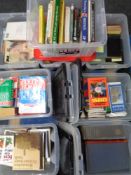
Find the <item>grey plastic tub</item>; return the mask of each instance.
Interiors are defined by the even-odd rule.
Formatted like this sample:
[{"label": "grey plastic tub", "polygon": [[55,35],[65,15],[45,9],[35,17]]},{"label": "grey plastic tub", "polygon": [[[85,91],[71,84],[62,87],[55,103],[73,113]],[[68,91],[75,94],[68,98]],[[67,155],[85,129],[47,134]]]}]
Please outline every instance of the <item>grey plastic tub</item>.
[{"label": "grey plastic tub", "polygon": [[0,166],[0,175],[28,175],[26,174],[31,175],[57,175],[59,168],[59,142],[58,131],[56,125],[51,123],[44,123],[46,124],[36,125],[20,125],[14,126],[16,125],[8,126],[1,126],[0,130],[0,134],[3,134],[5,130],[17,129],[28,128],[45,128],[50,127],[51,129],[51,142],[53,142],[53,147],[51,155],[51,164],[47,167],[45,167],[45,170],[35,171],[14,171],[9,167],[1,165]]},{"label": "grey plastic tub", "polygon": [[122,14],[106,14],[106,17],[107,25],[120,25],[122,29],[121,37],[123,45],[123,56],[124,62],[123,64],[113,63],[107,63],[103,61],[98,64],[92,65],[94,64],[89,63],[85,63],[87,67],[88,68],[92,70],[97,69],[113,69],[117,70],[123,68],[127,68],[131,66],[131,55],[130,42],[128,26],[128,20],[126,15]]},{"label": "grey plastic tub", "polygon": [[[0,13],[0,46],[2,49],[3,38],[3,34],[6,27],[7,22],[15,22],[26,21],[26,13]],[[0,69],[6,69],[4,70],[11,69],[15,69],[30,68],[34,68],[39,67],[39,62],[35,61],[31,63],[21,63],[23,62],[19,63],[21,62],[17,63],[7,64],[4,63],[4,55],[2,51],[2,50],[1,48],[0,57]]]},{"label": "grey plastic tub", "polygon": [[21,70],[5,71],[0,71],[0,77],[3,78],[13,77],[18,76],[16,77],[23,76],[33,76],[33,75],[37,76],[41,75],[42,76],[47,76],[47,99],[48,97],[47,102],[47,113],[43,114],[41,114],[35,115],[37,114],[31,115],[20,115],[4,117],[0,117],[0,120],[12,119],[16,119],[16,117],[23,118],[32,118],[43,117],[47,117],[52,116],[53,111],[52,102],[52,98],[51,81],[51,75],[49,70],[45,69],[31,69],[27,70]]}]

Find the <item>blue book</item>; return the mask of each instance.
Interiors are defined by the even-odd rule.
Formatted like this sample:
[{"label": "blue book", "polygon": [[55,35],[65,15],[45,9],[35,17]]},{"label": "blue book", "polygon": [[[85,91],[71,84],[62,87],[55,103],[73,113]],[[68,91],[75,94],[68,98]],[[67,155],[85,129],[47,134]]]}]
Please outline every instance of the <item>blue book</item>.
[{"label": "blue book", "polygon": [[88,0],[82,0],[82,41],[87,42],[88,40]]},{"label": "blue book", "polygon": [[125,112],[126,110],[125,106],[125,102],[124,98],[123,93],[121,82],[110,82],[112,83],[108,83],[109,94],[110,98],[110,103],[111,111],[112,113],[121,112]]}]

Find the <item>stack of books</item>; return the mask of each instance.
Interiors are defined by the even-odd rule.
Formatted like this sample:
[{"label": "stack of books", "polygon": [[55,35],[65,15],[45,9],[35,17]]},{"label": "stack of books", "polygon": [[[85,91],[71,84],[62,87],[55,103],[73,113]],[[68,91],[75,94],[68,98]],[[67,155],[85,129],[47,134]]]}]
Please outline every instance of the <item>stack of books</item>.
[{"label": "stack of books", "polygon": [[79,8],[75,6],[74,5],[73,3],[67,6],[65,2],[65,0],[51,0],[48,5],[47,13],[47,17],[46,15],[44,6],[40,4],[39,7],[39,33],[38,40],[40,44],[54,44],[56,43],[60,44],[74,42],[80,43],[83,42],[87,43],[88,42],[94,42],[95,40],[95,4],[94,0],[82,0],[81,6]]}]

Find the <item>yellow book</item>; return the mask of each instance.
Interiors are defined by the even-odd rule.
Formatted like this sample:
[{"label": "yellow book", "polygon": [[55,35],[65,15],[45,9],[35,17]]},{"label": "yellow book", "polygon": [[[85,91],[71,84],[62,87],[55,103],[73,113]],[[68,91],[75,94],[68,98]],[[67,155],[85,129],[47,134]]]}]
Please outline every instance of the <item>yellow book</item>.
[{"label": "yellow book", "polygon": [[60,14],[59,27],[59,44],[62,44],[64,41],[64,23],[65,9],[65,1],[64,0],[60,0]]},{"label": "yellow book", "polygon": [[39,37],[38,40],[39,44],[44,44],[45,42],[45,22],[44,9],[43,5],[39,5],[39,35],[38,33]]}]

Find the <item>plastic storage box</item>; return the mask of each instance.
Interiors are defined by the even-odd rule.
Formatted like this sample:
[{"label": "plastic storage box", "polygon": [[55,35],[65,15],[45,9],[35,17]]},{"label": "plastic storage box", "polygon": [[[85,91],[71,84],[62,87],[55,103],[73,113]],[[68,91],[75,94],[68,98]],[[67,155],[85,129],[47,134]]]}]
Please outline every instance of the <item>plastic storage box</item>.
[{"label": "plastic storage box", "polygon": [[[131,82],[130,77],[128,74],[124,73],[82,73],[80,70],[79,66],[76,65],[78,64],[72,63],[70,64],[62,64],[60,68],[57,69],[55,76],[54,74],[53,86],[53,90],[54,108],[55,114],[58,118],[60,120],[67,121],[71,123],[76,123],[80,120],[86,120],[84,119],[80,119],[80,114],[82,111],[82,105],[81,100],[82,102],[81,85],[81,81],[84,76],[84,78],[99,77],[106,77],[108,82],[121,82],[123,91],[127,115],[124,117],[115,117],[111,118],[109,117],[104,119],[100,119],[100,118],[97,120],[108,120],[117,119],[115,118],[126,120],[130,120],[131,106],[131,94],[130,96]],[[89,120],[95,120],[93,119],[89,118],[91,119]]]},{"label": "plastic storage box", "polygon": [[4,62],[4,56],[2,51],[2,47],[3,37],[4,31],[6,27],[7,22],[13,22],[26,21],[26,13],[0,13],[0,49],[1,47],[0,56],[0,69],[10,69],[15,68],[13,69],[28,68],[32,68],[39,67],[39,63],[38,62],[28,63],[24,63],[20,62],[22,63],[6,64]]},{"label": "plastic storage box", "polygon": [[86,66],[90,69],[92,70],[97,69],[113,69],[117,70],[115,69],[127,68],[131,66],[131,56],[130,41],[129,36],[128,23],[127,16],[123,14],[106,14],[106,17],[107,25],[120,25],[122,29],[121,37],[123,45],[123,56],[124,62],[123,64],[113,63],[108,63],[104,62],[104,60],[98,64],[96,63],[95,65],[90,63],[86,63]]},{"label": "plastic storage box", "polygon": [[[119,160],[122,164],[121,166],[125,165],[125,169],[120,167],[116,167],[122,169],[118,171],[117,170],[106,172],[107,171],[99,173],[98,172],[94,173],[90,173],[86,171],[84,174],[87,175],[95,174],[96,175],[130,175],[131,173],[131,167],[130,163],[131,155],[131,150],[130,146],[131,142],[131,124],[128,122],[123,121],[119,120],[117,120],[115,121],[114,122],[112,121],[108,122],[104,121],[103,122],[99,121],[95,121],[85,122],[85,121],[77,123],[76,126],[79,130],[80,126],[84,126],[89,127],[90,131],[89,130],[88,136],[89,138],[92,134],[96,139],[101,135],[105,135],[111,139],[112,140],[119,138],[123,139],[127,139],[128,147],[127,146],[125,151],[126,155],[126,161],[120,154],[120,160]],[[116,159],[115,154],[111,156],[108,155],[110,158],[111,159],[107,158],[106,161]],[[84,160],[84,164],[85,169],[90,169],[86,165]],[[104,128],[104,132],[102,134],[101,131],[100,131],[102,127]],[[103,158],[98,157],[101,159],[97,160],[95,159],[97,163]],[[85,153],[83,153],[83,159],[84,159]],[[107,138],[105,137],[101,138],[103,139]],[[123,130],[122,132],[120,131]],[[114,131],[114,136],[113,134]],[[111,166],[113,165],[108,165]],[[101,154],[100,156],[102,156]],[[89,164],[88,166],[90,166]],[[116,129],[113,129],[114,128]],[[118,142],[119,144],[119,141]]]},{"label": "plastic storage box", "polygon": [[[27,35],[29,43],[37,49],[40,49],[44,57],[63,57],[63,54],[61,54],[66,48],[67,54],[64,56],[71,56],[73,55],[69,53],[74,51],[74,55],[77,56],[89,56],[93,54],[95,52],[96,48],[105,44],[107,40],[106,28],[106,24],[105,9],[104,0],[95,0],[95,34],[96,40],[95,42],[84,44],[86,43],[78,43],[56,44],[38,44],[38,39],[36,33],[36,26],[38,26],[38,8],[40,4],[43,4],[46,14],[49,1],[47,0],[28,0],[27,3]],[[80,7],[81,5],[81,1],[77,1],[79,0],[75,1],[72,1],[76,7]],[[65,4],[67,5],[71,5],[71,1],[67,0],[65,0]],[[78,53],[75,53],[76,49]]]},{"label": "plastic storage box", "polygon": [[14,171],[9,167],[1,165],[0,166],[0,174],[3,175],[26,175],[24,174],[33,175],[57,175],[57,174],[59,167],[59,142],[58,131],[56,125],[51,123],[44,123],[46,124],[36,125],[28,125],[12,126],[1,126],[0,130],[0,134],[3,134],[5,130],[21,129],[24,128],[45,128],[50,127],[51,129],[51,141],[53,144],[51,145],[53,145],[51,153],[51,164],[45,167],[45,170],[35,171]]},{"label": "plastic storage box", "polygon": [[[81,144],[80,142],[81,140],[80,134],[77,128],[67,123],[63,122],[59,122],[58,127],[59,128],[61,129],[59,135],[62,135],[62,137],[60,137],[60,168],[61,172],[58,174],[62,175],[60,174],[68,175],[70,173],[72,175],[84,175],[83,162],[83,158]],[[69,139],[71,143],[72,141],[72,148],[68,147],[69,146],[65,147],[67,142],[67,141],[62,142],[62,141],[64,137],[70,138]],[[73,155],[73,160],[71,160],[69,153],[71,150]],[[69,167],[71,165],[67,165],[72,161],[73,161],[73,163],[72,167]],[[66,169],[66,165],[68,166],[68,169]],[[64,131],[64,135],[63,133]]]},{"label": "plastic storage box", "polygon": [[34,76],[32,75],[39,76],[46,76],[47,78],[47,99],[48,97],[47,102],[47,113],[43,114],[41,114],[35,115],[37,114],[31,115],[22,115],[14,116],[4,117],[0,117],[0,120],[12,119],[17,117],[22,118],[36,118],[36,116],[39,117],[47,117],[51,116],[53,111],[52,106],[52,98],[51,83],[51,78],[50,71],[46,69],[30,69],[28,70],[22,70],[6,71],[1,71],[0,73],[0,77],[3,78],[13,77],[26,76]]}]

